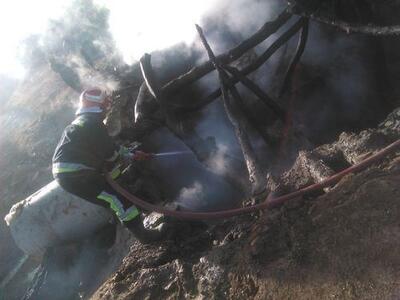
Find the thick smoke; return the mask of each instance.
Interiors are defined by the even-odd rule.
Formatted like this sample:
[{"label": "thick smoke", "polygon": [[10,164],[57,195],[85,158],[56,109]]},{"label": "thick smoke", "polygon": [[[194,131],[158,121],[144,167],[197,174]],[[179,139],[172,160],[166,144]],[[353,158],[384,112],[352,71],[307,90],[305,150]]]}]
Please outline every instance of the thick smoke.
[{"label": "thick smoke", "polygon": [[88,87],[95,86],[103,86],[110,90],[118,89],[117,73],[126,68],[120,53],[116,48],[112,35],[109,30],[109,9],[96,4],[92,1],[80,0],[71,1],[62,16],[49,20],[46,30],[40,34],[36,34],[26,38],[20,49],[19,57],[30,72],[34,72],[43,65],[48,64],[54,72],[58,73],[69,86],[78,92]]},{"label": "thick smoke", "polygon": [[[31,273],[26,275],[27,279],[31,282],[26,290],[22,299],[53,299],[57,300],[72,299],[87,299],[97,288],[104,280],[108,272],[112,272],[114,267],[109,256],[110,246],[114,240],[115,236],[115,226],[108,225],[90,237],[80,242],[60,246],[48,249],[44,255],[40,266]],[[22,290],[18,292],[23,293],[23,287],[18,287]]]},{"label": "thick smoke", "polygon": [[[379,96],[376,92],[376,76],[372,67],[375,56],[373,38],[349,36],[311,21],[308,41],[305,52],[299,65],[296,70],[291,89],[278,101],[291,112],[294,127],[301,130],[313,143],[319,144],[333,140],[342,130],[351,130],[364,128],[378,122],[382,111],[376,104]],[[200,23],[211,46],[216,54],[225,52],[255,32],[261,25],[277,16],[285,4],[276,2],[242,1],[218,1],[214,7]],[[219,150],[212,160],[217,172],[225,172],[227,164],[223,154],[228,153],[241,158],[240,149],[221,104],[217,102],[202,110],[202,117],[193,126],[201,137],[214,136]],[[284,46],[263,66],[250,77],[275,98],[277,98],[286,68],[295,51],[298,39],[296,35]],[[260,108],[260,103],[248,91],[238,86],[245,101],[252,104],[250,108],[254,114],[254,118],[268,119],[269,113]],[[195,86],[205,95],[219,86],[218,79],[215,72],[201,79]],[[251,134],[253,145],[267,167],[269,159],[275,159],[269,155],[269,149],[257,134]],[[194,52],[187,52],[188,57],[195,52],[198,58],[193,64],[197,65],[208,60],[206,53],[198,39],[188,46]],[[296,16],[276,34],[255,48],[254,55],[259,55],[284,31],[296,21]]]},{"label": "thick smoke", "polygon": [[[371,86],[371,76],[363,65],[362,48],[369,42],[364,39],[352,39],[311,22],[311,27],[309,41],[301,63],[296,72],[293,88],[296,92],[289,96],[278,100],[290,110],[294,112],[294,126],[301,128],[308,137],[319,142],[328,140],[340,130],[351,127],[361,118],[372,119],[371,111],[363,108],[368,105],[366,87]],[[78,1],[67,12],[62,20],[52,21],[50,26],[40,45],[51,63],[52,68],[58,72],[77,89],[87,86],[102,85],[111,89],[117,89],[119,81],[112,74],[126,67],[120,54],[118,41],[114,42],[113,34],[121,41],[122,32],[115,32],[115,21],[122,6],[109,5],[110,11],[89,1],[86,5],[77,6]],[[217,55],[228,50],[251,35],[267,21],[275,18],[285,5],[279,1],[234,1],[218,0],[203,11],[207,13],[202,18],[192,17],[193,22],[199,21],[214,51]],[[226,154],[242,159],[241,150],[219,99],[191,119],[186,125],[196,132],[204,139],[212,135],[217,142],[217,153],[211,160],[216,173],[222,174],[229,171],[227,167]],[[162,84],[193,67],[207,60],[206,52],[196,36],[194,24],[190,24],[193,32],[192,40],[182,37],[182,42],[167,49],[143,49],[143,52],[152,52],[152,63]],[[286,47],[282,47],[263,67],[249,76],[274,97],[279,89],[283,71],[295,49],[297,39],[293,38]],[[206,95],[220,85],[214,71],[185,91],[176,95],[173,101],[182,103],[194,100],[194,95]],[[251,112],[254,119],[268,119],[272,116],[249,91],[239,86],[240,91]],[[250,133],[253,145],[264,162],[270,159],[268,148],[257,133]],[[247,55],[256,57],[270,45],[294,20],[280,31],[258,46]],[[141,44],[128,43],[123,46],[123,52],[136,53]],[[131,31],[123,31],[122,40],[134,40]],[[154,31],[145,38],[157,40],[161,31]],[[177,186],[192,186],[196,179],[191,182],[181,182],[177,179]],[[312,85],[307,84],[323,78],[322,84]],[[171,150],[182,146],[178,142],[172,143]],[[114,20],[109,28],[107,23],[109,16]],[[327,132],[321,139],[321,131]],[[125,11],[132,13],[126,5]],[[95,14],[87,14],[90,9]],[[146,21],[136,27],[144,26]],[[141,32],[140,27],[134,31]]]},{"label": "thick smoke", "polygon": [[297,92],[292,94],[293,106],[297,120],[308,136],[315,141],[327,142],[335,138],[337,134],[344,130],[355,130],[371,126],[382,118],[384,114],[381,107],[376,106],[379,98],[376,72],[373,66],[376,56],[375,50],[376,42],[373,38],[343,34],[318,23],[311,22],[309,38],[306,49],[296,75]]},{"label": "thick smoke", "polygon": [[[176,202],[182,207],[189,210],[198,210],[202,211],[220,209],[236,206],[240,200],[240,196],[233,187],[218,176],[217,172],[206,169],[194,156],[195,155],[187,155],[158,158],[151,161],[151,169],[153,174],[159,178],[158,188],[164,191],[164,196],[166,200]],[[155,132],[144,141],[144,149],[153,152],[163,152],[188,150],[184,144],[166,129],[162,129]]]},{"label": "thick smoke", "polygon": [[204,13],[211,9],[218,1],[212,0],[197,1],[193,0],[183,1],[177,0],[163,1],[153,0],[147,1],[115,2],[97,0],[97,3],[103,4],[110,9],[110,28],[116,41],[118,47],[122,53],[125,60],[129,65],[136,61],[146,52],[161,51],[182,42],[186,43],[190,43],[196,35],[194,25]]},{"label": "thick smoke", "polygon": [[[355,128],[360,129],[378,121],[380,108],[373,105],[378,95],[375,91],[376,78],[370,66],[375,54],[370,45],[374,44],[370,38],[349,36],[311,21],[309,38],[305,52],[295,74],[291,91],[278,101],[294,113],[293,124],[316,144],[329,141],[342,130]],[[134,36],[128,23],[122,36],[107,25],[108,12],[89,1],[77,1],[73,3],[87,3],[89,7],[82,6],[80,10],[72,6],[64,18],[52,22],[46,34],[34,45],[49,64],[73,88],[77,90],[93,85],[100,85],[117,90],[119,81],[116,75],[129,71],[129,65],[143,53],[134,48],[140,48],[142,52],[151,52],[153,65],[161,82],[164,83],[208,59],[204,48],[196,37],[194,24],[187,25],[192,32],[191,39],[184,39],[165,49],[146,47],[134,43]],[[192,156],[172,157],[154,160],[149,164],[155,177],[160,177],[160,188],[164,193],[163,200],[174,201],[184,209],[201,211],[221,209],[236,206],[244,197],[220,177],[230,171],[226,155],[243,160],[239,145],[219,99],[205,108],[200,113],[191,115],[185,119],[186,125],[204,139],[211,136],[215,138],[217,150],[211,161],[211,172]],[[273,19],[286,5],[280,1],[236,1],[220,0],[214,2],[202,19],[196,20],[203,27],[205,34],[216,54],[223,53],[250,36],[268,20]],[[275,98],[278,93],[284,72],[295,50],[297,38],[292,38],[288,45],[283,47],[258,71],[249,76]],[[188,150],[182,142],[165,129],[160,129],[143,141],[143,149],[149,152],[156,152]],[[177,94],[173,100],[178,103],[196,101],[195,95],[206,95],[220,85],[214,71],[187,90]],[[271,125],[271,114],[245,88],[238,86],[245,101],[252,110],[253,116]],[[252,143],[264,164],[268,165],[275,157],[271,157],[265,143],[255,134],[251,134]],[[250,55],[259,56],[294,20],[284,28],[254,49]],[[87,252],[83,251],[82,258],[76,261],[77,270],[87,270]],[[54,276],[55,282],[62,283],[67,276],[61,271]],[[163,34],[159,31],[155,31],[145,38],[156,40]],[[134,18],[142,12],[126,10],[127,17]],[[20,111],[20,116],[23,121],[29,112]],[[16,122],[11,114],[4,122]],[[119,40],[132,41],[123,45],[119,44]],[[95,11],[92,19],[88,17],[91,11]],[[111,11],[112,18],[119,18],[115,13]],[[118,34],[119,38],[114,44],[114,37]],[[157,23],[153,16],[146,17]],[[77,275],[75,270],[70,275]],[[164,24],[158,24],[159,29]]]},{"label": "thick smoke", "polygon": [[199,203],[203,202],[205,194],[205,189],[203,185],[197,181],[195,181],[192,186],[182,188],[177,198],[177,202],[182,204],[185,208],[189,207],[190,210],[193,206],[198,206]]},{"label": "thick smoke", "polygon": [[[210,207],[235,206],[239,195],[232,197],[238,191],[208,171],[192,157],[191,161],[187,161],[187,158],[173,159],[158,162],[156,172],[168,181],[169,199],[175,199],[183,206],[195,208],[210,209]],[[208,12],[199,23],[203,28],[208,39],[215,53],[219,54],[228,50],[250,36],[266,22],[277,15],[282,6],[274,2],[240,1],[232,3],[227,1],[216,1],[212,11]],[[217,100],[197,115],[193,116],[189,122],[185,121],[185,126],[191,128],[203,139],[210,137],[215,138],[217,150],[214,156],[209,159],[208,164],[214,174],[224,175],[232,171],[226,156],[242,161],[243,157],[232,127],[226,115],[221,101]],[[179,45],[164,50],[152,52],[152,63],[161,82],[165,82],[183,73],[192,67],[208,60],[205,50],[196,37],[193,42]],[[203,78],[184,92],[176,95],[172,101],[179,103],[186,103],[198,99],[200,94],[205,96],[219,86],[218,79],[214,71]],[[155,134],[150,140],[157,140],[155,149],[166,150],[180,150],[183,145],[177,140],[171,142],[170,134],[163,130]],[[187,194],[188,188],[191,192],[200,186],[207,187],[208,193],[201,193],[202,201],[193,200],[182,196]],[[265,146],[257,135],[252,135],[253,142],[257,152],[262,155],[266,154]],[[247,90],[239,89],[246,101],[249,94]],[[167,176],[172,168],[175,176]],[[257,56],[256,52],[252,51],[250,55]],[[195,32],[194,25],[192,31]]]}]

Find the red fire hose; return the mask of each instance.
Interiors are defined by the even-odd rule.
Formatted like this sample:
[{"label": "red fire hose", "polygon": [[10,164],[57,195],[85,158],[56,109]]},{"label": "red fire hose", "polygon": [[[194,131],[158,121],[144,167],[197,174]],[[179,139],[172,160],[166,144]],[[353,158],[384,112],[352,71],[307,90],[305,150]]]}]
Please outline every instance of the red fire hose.
[{"label": "red fire hose", "polygon": [[400,140],[396,141],[380,151],[359,163],[344,170],[320,182],[298,190],[283,196],[278,197],[268,201],[267,199],[263,202],[259,204],[246,207],[239,208],[220,211],[206,212],[175,211],[151,204],[131,194],[119,185],[108,176],[107,180],[114,189],[128,199],[135,205],[145,210],[152,211],[166,215],[183,219],[198,220],[205,220],[225,218],[236,216],[269,208],[273,208],[283,204],[287,201],[324,188],[335,184],[347,174],[361,171],[372,164],[380,160],[389,154],[400,148]]}]

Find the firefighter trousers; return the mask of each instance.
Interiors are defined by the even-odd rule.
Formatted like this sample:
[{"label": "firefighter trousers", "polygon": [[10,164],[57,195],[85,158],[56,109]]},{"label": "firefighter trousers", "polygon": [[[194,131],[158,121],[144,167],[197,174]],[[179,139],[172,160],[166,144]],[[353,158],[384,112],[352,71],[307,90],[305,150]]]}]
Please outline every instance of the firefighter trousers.
[{"label": "firefighter trousers", "polygon": [[125,223],[133,220],[140,214],[139,210],[127,199],[120,194],[111,187],[106,180],[105,176],[93,170],[82,170],[74,172],[69,172],[56,174],[55,178],[62,188],[69,192],[94,204],[103,206],[111,209],[121,222]]}]

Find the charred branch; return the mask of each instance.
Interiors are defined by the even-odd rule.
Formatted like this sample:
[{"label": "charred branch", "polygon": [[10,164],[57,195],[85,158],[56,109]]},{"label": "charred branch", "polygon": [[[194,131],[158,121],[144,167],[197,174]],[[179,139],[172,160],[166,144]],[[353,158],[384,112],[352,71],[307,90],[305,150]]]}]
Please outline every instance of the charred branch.
[{"label": "charred branch", "polygon": [[[162,123],[179,139],[194,153],[198,161],[202,162],[211,172],[216,172],[213,163],[213,157],[217,155],[218,150],[214,139],[210,137],[205,140],[203,139],[194,132],[186,132],[185,128],[176,122],[175,118],[171,118],[168,111],[169,109],[165,100],[165,96],[159,86],[151,65],[151,56],[147,54],[140,60],[142,74],[149,91],[160,105],[162,115],[160,119],[164,119],[166,122],[153,122],[148,125],[150,126],[144,126],[147,134],[159,127]],[[240,174],[241,167],[241,163],[231,157],[224,155],[224,159],[228,161],[230,168],[233,172],[227,172],[222,175],[225,180],[232,185],[246,190],[246,185],[243,181]],[[144,122],[147,121],[143,118],[140,123],[146,125]]]},{"label": "charred branch", "polygon": [[140,87],[136,99],[134,107],[134,121],[131,127],[127,128],[120,133],[120,138],[136,141],[142,140],[143,138],[151,133],[160,127],[165,125],[165,117],[163,114],[157,101],[151,93],[148,88],[146,82],[143,82]]},{"label": "charred branch", "polygon": [[[219,62],[223,64],[227,64],[232,62],[241,57],[244,53],[253,48],[280,29],[292,16],[285,10],[274,20],[266,23],[252,36],[229,51],[216,57]],[[170,94],[194,82],[215,69],[215,68],[210,60],[201,65],[193,68],[188,72],[162,86],[163,93]]]},{"label": "charred branch", "polygon": [[162,97],[162,92],[157,83],[157,80],[152,67],[151,64],[151,55],[150,55],[146,53],[141,57],[140,62],[140,66],[143,77],[149,91],[152,95],[158,102],[161,108],[165,113],[166,111],[166,107],[163,96]]},{"label": "charred branch", "polygon": [[[290,18],[283,12],[276,21],[268,23],[257,33],[237,47],[226,53],[216,57],[209,46],[200,28],[199,33],[210,57],[210,61],[192,70],[175,80],[160,88],[151,65],[151,57],[147,53],[139,62],[146,85],[156,101],[156,106],[159,106],[161,117],[147,126],[145,120],[138,122],[134,127],[142,127],[141,136],[145,135],[162,125],[166,125],[172,133],[185,143],[187,147],[193,151],[199,161],[205,164],[210,169],[214,168],[210,164],[210,159],[217,152],[215,144],[211,145],[191,131],[189,134],[173,116],[180,110],[173,110],[173,106],[167,101],[166,97],[170,91],[184,86],[200,78],[212,70],[217,69],[221,82],[221,88],[216,91],[200,103],[190,105],[182,107],[183,111],[198,109],[211,102],[221,94],[221,90],[225,90],[223,97],[223,103],[228,116],[233,126],[244,156],[254,193],[264,189],[264,177],[259,169],[259,165],[249,138],[247,134],[255,129],[266,142],[270,145],[270,139],[261,125],[256,123],[251,116],[251,112],[246,108],[240,95],[234,86],[237,82],[241,82],[263,101],[276,114],[279,119],[284,120],[286,113],[273,99],[256,84],[245,76],[257,69],[267,61],[271,56],[306,24],[305,18],[300,18],[269,47],[260,57],[240,71],[229,66],[225,67],[235,78],[231,78],[221,67],[223,63],[233,61],[238,58],[245,52],[259,43],[260,37],[265,35],[267,30],[272,34]],[[227,175],[223,177],[234,177],[226,181],[244,186],[234,176]],[[204,65],[209,69],[204,74]],[[168,85],[176,81],[177,86]],[[233,159],[226,158],[234,164]],[[212,66],[208,68],[207,63]],[[197,75],[193,75],[194,70]],[[234,169],[240,170],[240,167]]]},{"label": "charred branch", "polygon": [[[259,135],[264,141],[266,145],[271,146],[276,146],[276,141],[270,137],[265,129],[265,125],[263,122],[257,121],[257,119],[253,117],[253,113],[244,103],[243,99],[237,91],[236,87],[232,85],[231,89],[232,95],[235,99],[237,104],[238,102],[239,108],[247,119],[251,126],[256,130]],[[250,86],[255,85],[256,89],[254,90],[264,93],[257,85],[247,78],[245,78],[247,84],[248,82]],[[224,66],[223,68],[229,71],[229,69],[234,72],[239,72],[234,74],[240,75],[240,73],[237,69],[229,66]],[[281,109],[283,113],[282,118],[284,118],[285,112]],[[268,97],[268,95],[265,96]]]},{"label": "charred branch", "polygon": [[[257,156],[251,144],[251,142],[247,133],[251,132],[252,128],[242,112],[243,110],[243,101],[241,97],[234,85],[230,90],[231,98],[226,99],[224,102],[225,109],[231,122],[235,129],[235,133],[237,137],[242,150],[243,154],[249,174],[249,178],[252,185],[252,192],[254,196],[261,193],[265,190],[266,186],[266,176],[264,176],[264,172],[260,169],[260,164],[257,158]],[[233,119],[237,122],[232,122]]]},{"label": "charred branch", "polygon": [[304,26],[307,21],[307,19],[303,18],[301,18],[295,22],[291,27],[276,40],[271,46],[250,65],[243,69],[242,72],[245,76],[246,75],[256,70],[266,62],[279,48],[287,42]]},{"label": "charred branch", "polygon": [[284,121],[286,113],[284,109],[279,106],[275,100],[274,100],[255,83],[249,79],[244,75],[237,69],[231,66],[224,66],[224,70],[225,69],[236,79],[234,80],[239,80],[239,81],[256,95],[257,95],[262,102],[273,111],[274,111],[279,118],[283,121]]},{"label": "charred branch", "polygon": [[145,118],[149,118],[149,117],[153,118],[160,106],[155,98],[148,88],[146,81],[141,84],[139,91],[137,95],[134,107],[134,116],[135,122],[137,122],[141,119],[145,117]]},{"label": "charred branch", "polygon": [[302,11],[299,6],[294,6],[289,10],[293,13],[310,19],[311,20],[332,26],[347,33],[347,34],[354,33],[370,35],[379,36],[387,36],[400,35],[400,25],[384,26],[375,25],[371,24],[355,24],[338,19],[333,19],[318,13],[317,11],[310,12],[308,11]]},{"label": "charred branch", "polygon": [[[241,70],[241,75],[245,76],[255,71],[267,61],[277,50],[289,40],[303,27],[305,23],[305,19],[301,18],[294,24],[273,43],[268,49],[251,64]],[[181,110],[188,111],[194,111],[198,110],[211,103],[216,99],[221,96],[221,89],[218,89],[211,93],[205,98],[197,103],[193,104],[189,104]],[[228,88],[235,84],[240,80],[232,79],[227,82]],[[221,64],[225,62],[220,61]]]},{"label": "charred branch", "polygon": [[290,92],[291,88],[291,85],[294,73],[303,53],[304,53],[305,48],[308,37],[309,27],[309,22],[307,18],[303,27],[299,37],[299,40],[295,55],[294,56],[285,74],[284,80],[278,97],[282,97],[284,93]]},{"label": "charred branch", "polygon": [[306,16],[313,20],[333,26],[341,30],[346,32],[347,34],[354,33],[365,34],[370,35],[381,36],[400,35],[400,25],[386,26],[381,26],[354,24],[350,24],[350,23],[338,20],[331,20],[321,17],[314,16]]},{"label": "charred branch", "polygon": [[245,160],[249,174],[249,178],[252,185],[252,191],[254,195],[261,192],[265,189],[265,185],[263,183],[264,177],[259,169],[259,164],[255,153],[247,133],[249,130],[249,126],[247,121],[240,109],[241,97],[234,86],[231,87],[231,91],[232,99],[229,95],[227,87],[227,83],[229,80],[228,74],[222,69],[204,35],[200,26],[196,25],[196,28],[199,34],[201,40],[208,54],[210,60],[218,73],[221,85],[222,98],[226,113],[234,128],[236,136],[241,147]]}]

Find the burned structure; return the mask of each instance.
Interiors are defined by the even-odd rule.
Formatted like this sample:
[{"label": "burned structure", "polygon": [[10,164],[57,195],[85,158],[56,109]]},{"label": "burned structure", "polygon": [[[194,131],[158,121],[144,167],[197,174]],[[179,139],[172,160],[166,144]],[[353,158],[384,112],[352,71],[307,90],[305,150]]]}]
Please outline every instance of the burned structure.
[{"label": "burned structure", "polygon": [[[124,102],[126,107],[135,105],[135,124],[118,125],[118,131],[132,131],[134,139],[142,138],[161,126],[165,126],[188,147],[209,170],[214,171],[212,159],[218,151],[215,137],[201,138],[195,131],[192,116],[217,99],[221,97],[224,109],[233,128],[244,159],[236,158],[224,153],[224,159],[230,170],[222,174],[227,181],[254,195],[265,193],[267,183],[266,174],[276,175],[284,170],[284,162],[279,162],[279,157],[290,163],[296,157],[299,150],[306,150],[333,137],[333,132],[324,133],[328,138],[323,138],[304,132],[304,124],[299,124],[293,115],[296,108],[302,104],[292,104],[294,97],[298,101],[307,101],[305,91],[322,82],[319,74],[306,83],[295,83],[296,72],[300,74],[299,63],[306,48],[309,35],[310,20],[329,25],[327,30],[335,29],[344,30],[344,34],[361,33],[373,36],[366,43],[376,44],[375,60],[380,60],[375,65],[382,65],[375,78],[380,81],[379,103],[362,103],[361,105],[376,107],[381,106],[374,117],[369,116],[359,127],[376,124],[395,107],[394,94],[389,95],[390,81],[382,82],[381,77],[388,76],[385,64],[386,60],[382,41],[377,40],[382,36],[395,36],[399,34],[398,26],[371,22],[384,13],[369,5],[360,7],[356,2],[346,5],[339,5],[339,1],[328,1],[306,5],[301,2],[292,1],[273,21],[268,21],[255,33],[228,51],[215,56],[201,28],[197,27],[202,42],[209,57],[208,61],[193,67],[187,72],[162,84],[157,77],[160,73],[152,68],[150,55],[146,54],[139,62],[144,81],[136,98]],[[251,74],[266,64],[270,58],[289,43],[298,34],[298,43],[289,61],[281,52],[280,68],[272,79],[274,83],[272,91],[266,91]],[[221,86],[201,98],[199,89],[191,90],[193,85],[215,69]],[[261,163],[252,144],[255,140],[263,142],[268,158]],[[261,50],[259,45],[264,43],[268,39],[273,39],[266,48]],[[133,86],[122,87],[124,92],[138,88],[137,83]],[[249,90],[259,103],[249,102]],[[125,109],[131,116],[121,118],[127,120],[132,119],[132,109]],[[244,98],[240,94],[244,87],[247,91]],[[248,173],[248,180],[243,180],[243,172]],[[344,125],[342,129],[352,126],[351,122]],[[346,17],[341,14],[342,10],[348,11]],[[253,51],[256,46],[258,54]],[[338,123],[342,122],[338,116]],[[311,105],[305,102],[304,106]]]},{"label": "burned structure", "polygon": [[[119,85],[113,92],[114,106],[106,122],[111,134],[124,144],[140,141],[153,147],[160,146],[159,137],[167,133],[183,148],[191,151],[206,173],[215,181],[221,178],[232,194],[238,194],[239,201],[233,201],[224,207],[229,209],[245,206],[249,214],[206,229],[203,224],[188,225],[174,240],[181,248],[168,244],[150,250],[135,243],[124,265],[95,295],[99,298],[113,298],[116,289],[122,297],[173,297],[184,298],[198,295],[216,299],[229,295],[234,299],[262,294],[264,278],[248,269],[261,261],[266,270],[258,270],[268,278],[268,263],[284,258],[302,261],[303,251],[314,254],[309,248],[305,236],[318,241],[310,223],[324,218],[305,211],[314,204],[308,198],[329,197],[330,185],[336,184],[344,175],[361,170],[359,163],[369,158],[364,167],[396,151],[399,146],[398,110],[400,91],[393,82],[400,78],[398,67],[400,58],[394,50],[400,47],[397,37],[400,33],[396,18],[389,10],[399,11],[400,3],[393,1],[378,4],[373,1],[328,1],[291,1],[255,32],[227,51],[219,55],[210,28],[197,26],[200,41],[194,50],[175,66],[181,54],[176,47],[165,51],[176,52],[168,65],[156,60],[160,53],[146,54],[134,66],[114,67],[111,60],[93,72],[108,74]],[[139,196],[154,205],[177,197],[162,197],[162,184],[144,167],[140,170],[129,170],[129,176],[118,183],[125,191]],[[234,141],[227,149],[222,146],[216,129],[202,130],[201,125],[213,111],[231,130]],[[250,267],[241,265],[230,274],[227,254],[232,254],[235,262],[245,261]],[[39,275],[27,298],[39,295],[44,276]],[[266,214],[257,211],[280,206],[290,198],[294,204],[276,211],[268,210]],[[385,164],[391,176],[397,176],[394,159]],[[356,131],[378,126],[377,130],[367,130],[356,134],[344,133],[335,141],[342,131]],[[49,251],[42,274],[55,256]],[[53,62],[50,67],[56,72],[67,70]],[[84,84],[84,78],[80,78],[80,83],[68,84],[75,89]],[[154,288],[154,278],[160,281],[162,288]],[[146,258],[138,259],[138,250],[146,254]],[[172,180],[169,172],[164,175],[164,181]],[[165,274],[175,274],[175,280],[169,280]],[[200,191],[194,188],[195,193],[185,193],[191,197]],[[244,270],[249,275],[245,278],[239,274]],[[246,251],[242,256],[238,254],[243,246]],[[91,68],[96,69],[96,63],[90,62]],[[181,206],[182,211],[194,208]],[[86,292],[95,292],[92,285]],[[218,209],[206,207],[209,212]],[[159,136],[150,138],[160,130]],[[85,273],[84,281],[91,276]],[[289,198],[279,197],[289,193]],[[346,169],[338,178],[337,173]],[[313,189],[304,188],[314,184]]]}]

